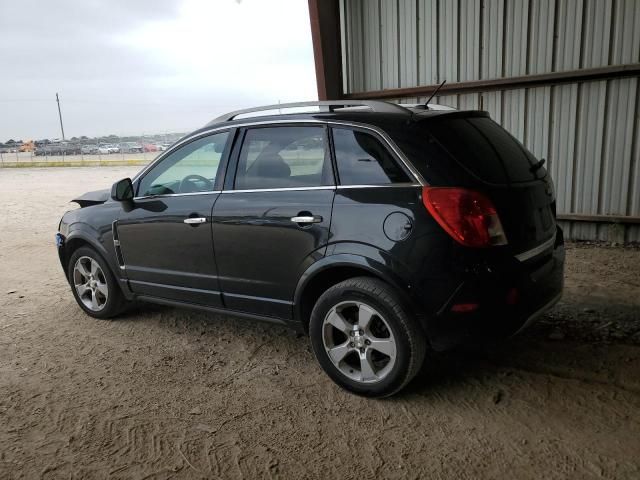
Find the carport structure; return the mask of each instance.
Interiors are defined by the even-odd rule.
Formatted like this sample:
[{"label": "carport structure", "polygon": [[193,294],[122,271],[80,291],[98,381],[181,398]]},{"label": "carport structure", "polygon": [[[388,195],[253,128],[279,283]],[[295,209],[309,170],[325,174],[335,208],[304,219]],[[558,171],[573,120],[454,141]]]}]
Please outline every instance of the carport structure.
[{"label": "carport structure", "polygon": [[319,99],[385,99],[402,103],[425,102],[442,80],[448,81],[433,101],[462,109],[485,109],[539,158],[545,158],[556,185],[558,216],[568,238],[579,240],[602,240],[619,243],[640,241],[640,88],[640,3],[636,0],[309,0],[309,5]]}]

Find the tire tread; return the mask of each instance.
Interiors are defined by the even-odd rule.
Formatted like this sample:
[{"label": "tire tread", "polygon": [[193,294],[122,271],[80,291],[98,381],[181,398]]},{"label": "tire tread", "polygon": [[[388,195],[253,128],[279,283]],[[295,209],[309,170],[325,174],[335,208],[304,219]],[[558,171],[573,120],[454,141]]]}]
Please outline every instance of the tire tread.
[{"label": "tire tread", "polygon": [[340,292],[351,290],[358,290],[375,298],[391,310],[395,318],[399,322],[401,327],[407,335],[409,343],[409,364],[403,379],[393,389],[380,394],[370,396],[386,397],[394,394],[401,390],[412,380],[422,367],[427,351],[427,343],[425,333],[419,324],[408,314],[409,310],[390,285],[377,278],[360,276],[345,280],[329,288],[320,296],[312,313],[312,321],[320,312],[316,312],[316,307],[326,298]]}]

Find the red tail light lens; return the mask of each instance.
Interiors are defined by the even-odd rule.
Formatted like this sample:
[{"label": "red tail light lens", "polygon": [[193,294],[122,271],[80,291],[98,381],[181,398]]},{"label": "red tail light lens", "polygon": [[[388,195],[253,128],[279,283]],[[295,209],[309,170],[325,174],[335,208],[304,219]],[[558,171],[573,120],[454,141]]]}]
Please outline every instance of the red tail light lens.
[{"label": "red tail light lens", "polygon": [[423,187],[422,194],[425,207],[433,217],[451,237],[464,246],[481,248],[508,244],[506,236],[495,208],[491,200],[481,193],[472,190],[461,188],[437,187]]}]

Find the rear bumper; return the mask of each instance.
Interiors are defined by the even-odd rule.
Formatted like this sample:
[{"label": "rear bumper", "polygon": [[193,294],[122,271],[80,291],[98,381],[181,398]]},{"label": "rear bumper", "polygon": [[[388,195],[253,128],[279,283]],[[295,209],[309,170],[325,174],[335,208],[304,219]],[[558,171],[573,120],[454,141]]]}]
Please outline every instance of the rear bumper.
[{"label": "rear bumper", "polygon": [[538,310],[530,315],[525,322],[513,335],[516,335],[523,331],[527,328],[533,324],[544,314],[553,308],[560,300],[562,296],[562,291],[558,295],[543,306]]},{"label": "rear bumper", "polygon": [[520,258],[511,258],[503,261],[487,262],[480,267],[470,268],[451,296],[438,312],[430,316],[426,326],[428,335],[435,350],[444,350],[463,344],[478,344],[507,338],[523,331],[557,303],[561,298],[564,281],[564,266],[565,254],[562,233],[558,228],[558,233],[553,243],[546,242],[545,248],[539,248],[536,254]]}]

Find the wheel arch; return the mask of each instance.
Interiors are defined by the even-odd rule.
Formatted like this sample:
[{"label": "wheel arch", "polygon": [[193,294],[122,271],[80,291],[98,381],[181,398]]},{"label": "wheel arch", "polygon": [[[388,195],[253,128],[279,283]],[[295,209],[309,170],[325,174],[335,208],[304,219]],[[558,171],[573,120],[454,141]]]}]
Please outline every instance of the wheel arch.
[{"label": "wheel arch", "polygon": [[296,323],[301,326],[304,332],[308,332],[308,328],[311,312],[318,298],[330,287],[350,278],[362,276],[367,276],[379,279],[392,286],[415,313],[417,307],[415,303],[406,292],[411,287],[389,268],[379,262],[363,256],[351,254],[337,254],[328,256],[315,263],[303,274],[298,283],[294,297],[294,318]]},{"label": "wheel arch", "polygon": [[82,247],[87,246],[97,251],[105,261],[111,270],[111,272],[118,280],[119,276],[112,262],[109,253],[101,242],[83,228],[78,228],[70,231],[69,235],[65,239],[63,248],[59,250],[60,261],[68,281],[68,261],[76,250]]}]

